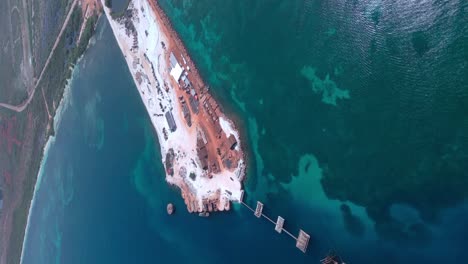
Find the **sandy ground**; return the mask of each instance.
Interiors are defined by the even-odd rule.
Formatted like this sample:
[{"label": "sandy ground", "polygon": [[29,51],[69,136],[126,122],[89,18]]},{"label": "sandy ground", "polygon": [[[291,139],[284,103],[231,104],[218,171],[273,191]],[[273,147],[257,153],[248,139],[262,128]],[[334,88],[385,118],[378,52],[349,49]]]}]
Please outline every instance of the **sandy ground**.
[{"label": "sandy ground", "polygon": [[[190,212],[197,212],[204,211],[203,206],[204,201],[209,201],[215,204],[218,210],[229,210],[229,201],[236,201],[240,199],[242,190],[241,182],[244,176],[245,166],[242,158],[237,159],[237,166],[228,170],[223,168],[217,173],[210,174],[201,168],[200,161],[197,154],[197,137],[202,123],[210,138],[214,138],[215,133],[206,124],[205,115],[201,114],[197,115],[192,114],[192,127],[188,126],[183,116],[182,107],[178,99],[183,93],[177,83],[169,73],[169,53],[181,42],[171,34],[172,29],[166,24],[154,5],[146,0],[133,0],[129,7],[132,13],[132,21],[136,29],[136,35],[125,28],[125,18],[112,19],[111,10],[106,7],[104,9],[118,43],[124,55],[127,64],[158,137],[164,164],[169,149],[173,149],[175,154],[173,176],[166,174],[166,182],[178,186]],[[233,123],[223,113],[218,124],[224,131],[226,137],[233,133],[239,143],[236,148],[239,157],[243,157],[238,133],[235,129]],[[171,111],[174,117],[177,128],[174,132],[170,132],[165,116],[166,111]],[[187,54],[183,55],[183,61],[179,61],[184,68],[188,68],[186,59],[190,61]],[[196,174],[195,180],[189,177],[190,172]],[[193,82],[202,82],[197,73],[197,78]],[[165,139],[163,130],[167,131]],[[167,84],[168,90],[164,89]]]}]

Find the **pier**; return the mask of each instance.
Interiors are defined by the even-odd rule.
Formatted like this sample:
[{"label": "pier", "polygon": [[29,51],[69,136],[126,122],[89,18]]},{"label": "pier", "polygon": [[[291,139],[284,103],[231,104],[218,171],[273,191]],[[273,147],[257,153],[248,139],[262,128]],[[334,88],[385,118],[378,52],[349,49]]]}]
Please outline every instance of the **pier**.
[{"label": "pier", "polygon": [[280,216],[279,215],[276,223],[275,230],[276,231],[279,233],[281,233],[283,229],[284,223],[284,218],[283,218]]},{"label": "pier", "polygon": [[305,253],[308,245],[308,242],[310,238],[310,236],[302,230],[300,230],[298,239],[296,241],[296,247],[298,248]]},{"label": "pier", "polygon": [[263,209],[264,205],[262,202],[258,201],[255,209],[243,202],[244,192],[243,190],[239,202],[246,207],[251,211],[252,211],[257,218],[264,218],[270,222],[275,226],[275,232],[282,233],[283,231],[289,236],[296,241],[296,247],[304,253],[307,251],[308,243],[310,239],[310,235],[305,232],[301,229],[299,233],[298,237],[294,236],[294,235],[284,228],[285,219],[279,215],[276,222],[269,217],[263,213]]},{"label": "pier", "polygon": [[262,215],[263,207],[263,203],[262,203],[258,201],[257,202],[257,206],[255,211],[254,214],[257,218],[260,218]]}]

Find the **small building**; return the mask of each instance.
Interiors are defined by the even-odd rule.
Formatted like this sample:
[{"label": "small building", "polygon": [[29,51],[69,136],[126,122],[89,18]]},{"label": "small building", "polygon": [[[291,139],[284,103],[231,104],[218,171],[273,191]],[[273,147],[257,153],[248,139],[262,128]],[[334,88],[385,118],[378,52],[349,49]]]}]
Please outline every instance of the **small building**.
[{"label": "small building", "polygon": [[165,116],[169,126],[170,131],[172,132],[176,131],[177,127],[173,116],[171,112],[169,111],[167,112],[166,112]]},{"label": "small building", "polygon": [[182,75],[183,71],[183,69],[178,62],[174,54],[171,51],[170,58],[170,67],[171,65],[170,75],[174,78],[176,82],[178,82]]},{"label": "small building", "polygon": [[177,63],[175,67],[171,69],[170,74],[175,80],[177,82],[178,82],[183,72],[183,70],[179,64],[178,65]]},{"label": "small building", "polygon": [[181,76],[181,79],[184,85],[184,87],[191,87],[191,83],[189,79],[187,78],[186,74],[185,74]]},{"label": "small building", "polygon": [[178,62],[174,54],[173,53],[172,51],[170,54],[170,64],[171,68],[174,68]]}]

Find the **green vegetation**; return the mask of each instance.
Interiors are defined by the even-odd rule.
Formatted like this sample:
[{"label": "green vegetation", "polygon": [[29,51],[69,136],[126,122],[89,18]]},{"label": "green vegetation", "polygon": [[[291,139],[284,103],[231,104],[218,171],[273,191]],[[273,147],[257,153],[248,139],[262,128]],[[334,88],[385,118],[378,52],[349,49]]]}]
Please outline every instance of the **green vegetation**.
[{"label": "green vegetation", "polygon": [[105,6],[109,8],[112,8],[112,0],[105,0]]},{"label": "green vegetation", "polygon": [[72,63],[76,63],[77,59],[84,53],[88,45],[89,41],[94,34],[95,30],[96,22],[97,24],[98,16],[94,14],[86,20],[86,24],[81,36],[80,41],[75,49],[72,51],[71,58]]},{"label": "green vegetation", "polygon": [[35,45],[32,46],[34,56],[33,59],[33,64],[35,69],[35,73],[38,74],[44,65],[45,62],[59,32],[73,1],[71,0],[50,0],[46,1],[31,1],[32,7],[34,11],[34,15],[31,19],[31,32]]},{"label": "green vegetation", "polygon": [[[13,223],[9,244],[10,245],[8,254],[7,263],[10,264],[18,264],[20,259],[23,241],[25,233],[25,229],[27,221],[31,199],[33,195],[35,185],[42,158],[42,148],[38,146],[33,148],[32,159],[31,167],[28,168],[29,173],[27,175],[23,184],[23,195],[21,198],[21,204],[15,209],[13,217]],[[37,136],[40,136],[41,129],[37,129]],[[33,157],[41,157],[36,159]]]},{"label": "green vegetation", "polygon": [[[25,178],[22,187],[23,191],[20,199],[20,203],[13,213],[13,225],[10,237],[10,242],[7,259],[7,263],[15,264],[19,263],[30,204],[38,174],[43,154],[44,145],[48,138],[53,132],[53,128],[47,129],[47,113],[45,108],[44,99],[40,96],[41,92],[38,91],[25,112],[16,115],[18,126],[18,136],[25,139],[24,144],[28,144],[28,147],[17,151],[10,162],[17,167],[25,167]],[[83,22],[80,8],[76,8],[73,12],[72,17],[66,29],[66,33],[62,37],[38,88],[44,90],[47,104],[51,112],[51,115],[55,116],[56,109],[52,106],[58,105],[63,95],[65,86],[72,73],[72,67],[78,59],[85,51],[89,41],[95,31],[95,27],[98,20],[98,15],[94,15],[90,17],[86,24],[79,43],[76,43]],[[28,114],[32,114],[34,120],[31,128],[29,122]]]}]

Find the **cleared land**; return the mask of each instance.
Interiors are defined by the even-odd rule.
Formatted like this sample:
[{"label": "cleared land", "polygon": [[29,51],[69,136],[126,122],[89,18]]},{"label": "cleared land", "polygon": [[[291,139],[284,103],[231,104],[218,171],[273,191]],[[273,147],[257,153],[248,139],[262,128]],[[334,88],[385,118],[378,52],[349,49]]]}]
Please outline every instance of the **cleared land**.
[{"label": "cleared land", "polygon": [[153,1],[143,0],[133,0],[123,15],[118,17],[105,7],[105,11],[115,36],[127,62],[129,69],[158,136],[166,172],[166,181],[179,188],[189,211],[195,213],[230,210],[230,201],[240,200],[245,164],[238,131],[209,92],[189,55],[161,9]]},{"label": "cleared land", "polygon": [[28,70],[24,66],[24,60],[22,60],[24,51],[23,45],[24,43],[24,31],[22,27],[22,17],[24,17],[25,13],[21,0],[8,0],[0,2],[0,31],[4,34],[0,34],[0,43],[1,47],[0,58],[1,63],[0,66],[0,101],[18,102],[26,96],[27,90],[26,91],[27,85],[24,74],[22,74],[22,67],[25,71]]},{"label": "cleared land", "polygon": [[35,82],[35,85],[31,87],[28,97],[25,101],[17,105],[8,104],[0,103],[0,107],[6,108],[16,112],[22,112],[29,104],[34,96],[36,89],[40,83],[44,74],[45,73],[55,51],[58,46],[62,36],[65,31],[72,14],[72,12],[77,4],[78,0],[74,0],[72,4],[69,12],[59,33],[55,41],[51,51],[39,76]]}]

